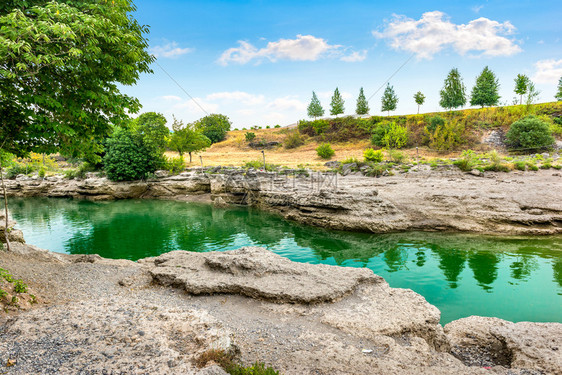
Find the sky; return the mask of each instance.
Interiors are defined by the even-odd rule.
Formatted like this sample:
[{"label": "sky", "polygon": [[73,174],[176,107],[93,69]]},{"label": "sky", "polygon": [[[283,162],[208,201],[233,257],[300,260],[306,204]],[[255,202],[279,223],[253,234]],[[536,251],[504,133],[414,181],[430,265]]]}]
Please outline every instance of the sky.
[{"label": "sky", "polygon": [[259,126],[289,125],[307,117],[306,109],[315,90],[328,116],[331,96],[337,86],[345,99],[345,115],[354,115],[359,89],[363,87],[373,115],[381,115],[381,99],[386,81],[394,74],[390,81],[399,99],[396,114],[409,114],[418,112],[413,96],[419,90],[427,97],[421,113],[439,111],[439,92],[450,69],[458,67],[469,94],[479,73],[487,65],[500,81],[500,104],[512,104],[514,97],[514,78],[519,74],[527,74],[541,91],[538,102],[552,102],[562,70],[562,7],[558,1],[418,1],[264,1],[232,1],[136,0],[137,11],[133,16],[142,24],[150,26],[149,50],[158,60],[152,66],[154,74],[143,74],[136,85],[124,87],[123,91],[138,98],[143,106],[141,112],[163,112],[171,127],[172,116],[188,124],[212,112],[227,115],[237,129]]}]

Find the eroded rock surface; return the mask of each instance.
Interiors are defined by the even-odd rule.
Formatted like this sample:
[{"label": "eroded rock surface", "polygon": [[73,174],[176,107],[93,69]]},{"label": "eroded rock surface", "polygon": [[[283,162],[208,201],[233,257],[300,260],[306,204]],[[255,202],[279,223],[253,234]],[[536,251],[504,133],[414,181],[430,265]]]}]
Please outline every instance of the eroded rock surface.
[{"label": "eroded rock surface", "polygon": [[457,320],[447,324],[444,328],[452,347],[452,353],[466,363],[475,366],[486,366],[501,365],[506,367],[521,368],[532,370],[539,374],[562,374],[562,324],[556,323],[540,323],[524,322],[514,323],[496,318],[472,316],[467,318]]},{"label": "eroded rock surface", "polygon": [[277,213],[286,218],[308,224],[335,229],[363,231],[378,233],[412,230],[448,230],[499,234],[549,234],[562,233],[562,202],[560,195],[562,180],[559,173],[550,171],[497,173],[491,172],[480,173],[476,176],[456,170],[429,171],[415,168],[402,175],[374,178],[354,175],[344,176],[326,173],[282,175],[273,173],[245,171],[240,169],[222,169],[217,167],[204,173],[195,169],[176,176],[166,176],[143,182],[112,182],[104,178],[92,176],[84,180],[66,180],[59,177],[50,177],[44,180],[24,176],[6,181],[9,195],[25,197],[30,196],[69,197],[97,200],[140,198],[190,199],[211,201],[217,205],[238,204],[254,206]]},{"label": "eroded rock surface", "polygon": [[260,247],[245,247],[237,250],[222,252],[196,253],[184,251],[173,251],[154,258],[150,258],[140,262],[151,264],[150,273],[159,284],[170,286],[178,286],[193,294],[236,294],[278,302],[303,303],[332,302],[352,293],[360,283],[385,283],[381,277],[374,275],[369,269],[356,269],[322,265],[311,266],[303,263],[296,263]]},{"label": "eroded rock surface", "polygon": [[[185,309],[170,308],[147,304],[137,300],[112,298],[105,300],[75,303],[36,310],[13,318],[6,323],[0,333],[0,358],[9,374],[103,374],[116,373],[139,374],[200,374],[192,361],[200,354],[210,349],[235,350],[230,332],[205,312]],[[202,374],[211,374],[206,369]]]}]

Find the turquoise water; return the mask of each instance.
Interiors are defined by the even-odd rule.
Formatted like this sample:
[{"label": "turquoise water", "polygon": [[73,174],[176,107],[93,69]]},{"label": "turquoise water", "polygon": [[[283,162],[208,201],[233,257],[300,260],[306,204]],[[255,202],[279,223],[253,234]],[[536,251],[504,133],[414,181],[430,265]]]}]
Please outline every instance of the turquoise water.
[{"label": "turquoise water", "polygon": [[10,200],[12,213],[28,243],[54,251],[74,254],[95,253],[108,258],[122,258],[134,260],[179,249],[194,251],[230,250],[249,245],[265,247],[276,253],[298,262],[331,264],[349,267],[367,267],[385,278],[391,286],[413,289],[442,311],[442,324],[470,315],[493,316],[513,321],[562,322],[562,237],[507,238],[457,234],[429,233],[406,233],[382,235],[333,231],[288,222],[274,215],[246,208],[219,209],[203,204],[167,201],[133,200],[96,203],[63,199],[29,198]]}]

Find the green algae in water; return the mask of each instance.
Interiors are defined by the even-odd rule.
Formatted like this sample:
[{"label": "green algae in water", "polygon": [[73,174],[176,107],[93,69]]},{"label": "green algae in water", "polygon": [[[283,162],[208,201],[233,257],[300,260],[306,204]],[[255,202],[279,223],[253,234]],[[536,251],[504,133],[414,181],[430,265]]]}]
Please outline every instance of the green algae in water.
[{"label": "green algae in water", "polygon": [[179,249],[191,251],[219,251],[236,249],[243,246],[261,246],[297,262],[319,263],[352,267],[367,267],[385,278],[392,287],[413,289],[442,311],[442,324],[470,315],[493,316],[512,321],[562,322],[562,236],[510,238],[438,233],[405,233],[381,235],[332,231],[288,222],[274,215],[246,208],[217,209],[209,205],[182,202],[134,200],[97,203],[62,199],[29,198],[10,200],[12,213],[28,243],[54,251],[75,254],[98,254],[104,257],[135,260]]}]

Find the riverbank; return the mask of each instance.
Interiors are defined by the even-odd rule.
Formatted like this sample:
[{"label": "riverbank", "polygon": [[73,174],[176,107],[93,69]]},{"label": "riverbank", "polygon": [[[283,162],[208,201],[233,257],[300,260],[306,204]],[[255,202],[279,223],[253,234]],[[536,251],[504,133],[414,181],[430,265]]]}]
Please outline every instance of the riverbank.
[{"label": "riverbank", "polygon": [[283,173],[276,173],[230,168],[194,169],[171,177],[162,171],[154,180],[129,182],[113,182],[90,173],[85,180],[68,180],[59,175],[44,179],[23,176],[6,181],[8,196],[27,197],[33,196],[62,197],[96,200],[128,199],[137,198],[192,200],[210,202],[216,205],[247,205],[276,213],[286,219],[331,229],[384,233],[406,231],[451,231],[506,235],[546,235],[562,233],[562,172],[547,170],[532,172],[463,172],[452,166],[435,170],[425,166],[420,166],[400,174],[378,178],[364,176],[359,172],[342,174],[290,170]]},{"label": "riverbank", "polygon": [[562,323],[511,323],[497,319],[473,317],[452,322],[443,328],[438,324],[440,312],[411,290],[390,288],[385,281],[368,270],[293,263],[263,249],[249,248],[223,253],[199,253],[174,252],[136,262],[104,259],[97,256],[56,254],[22,244],[14,244],[14,251],[1,254],[0,267],[10,270],[14,276],[27,281],[39,303],[28,312],[13,312],[6,316],[0,330],[0,360],[5,367],[10,359],[13,365],[2,369],[8,374],[102,372],[216,374],[221,372],[203,372],[194,365],[195,360],[212,347],[232,353],[245,364],[261,361],[278,369],[283,374],[405,374],[416,373],[439,374],[554,374],[562,372],[562,364],[558,356],[562,339]]}]

